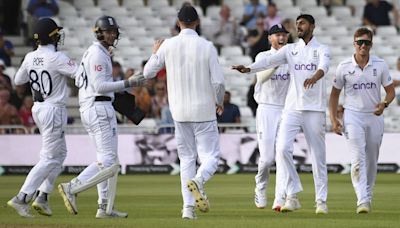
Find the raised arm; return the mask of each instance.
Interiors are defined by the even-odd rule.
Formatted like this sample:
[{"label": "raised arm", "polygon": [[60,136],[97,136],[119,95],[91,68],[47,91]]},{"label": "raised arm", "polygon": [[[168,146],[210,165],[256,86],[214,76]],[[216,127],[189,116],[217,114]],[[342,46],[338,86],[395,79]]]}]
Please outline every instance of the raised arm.
[{"label": "raised arm", "polygon": [[164,50],[165,50],[162,44],[164,40],[156,40],[153,46],[153,53],[148,61],[145,66],[143,72],[144,77],[147,78],[154,78],[159,71],[164,68],[165,64]]}]

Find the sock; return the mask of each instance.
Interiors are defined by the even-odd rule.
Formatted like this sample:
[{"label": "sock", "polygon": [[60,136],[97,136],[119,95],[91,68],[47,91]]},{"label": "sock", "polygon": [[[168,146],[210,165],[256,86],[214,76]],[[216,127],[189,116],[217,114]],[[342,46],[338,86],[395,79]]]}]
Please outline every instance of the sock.
[{"label": "sock", "polygon": [[16,199],[22,203],[28,203],[26,202],[27,200],[27,194],[22,192],[19,192],[16,197]]},{"label": "sock", "polygon": [[40,192],[38,196],[38,200],[43,201],[48,201],[48,193],[42,192]]}]

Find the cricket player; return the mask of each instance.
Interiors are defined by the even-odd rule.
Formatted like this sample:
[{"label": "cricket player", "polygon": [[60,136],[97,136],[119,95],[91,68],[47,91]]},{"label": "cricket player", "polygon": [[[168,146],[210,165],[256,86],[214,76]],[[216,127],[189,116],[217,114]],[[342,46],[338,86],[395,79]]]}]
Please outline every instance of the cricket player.
[{"label": "cricket player", "polygon": [[6,204],[16,210],[21,217],[33,217],[30,211],[29,203],[33,200],[32,207],[40,214],[48,216],[53,215],[49,203],[49,195],[53,190],[55,181],[62,169],[62,165],[67,153],[64,131],[67,121],[66,98],[67,100],[67,77],[74,77],[74,74],[77,69],[77,64],[62,52],[57,51],[58,44],[63,41],[62,27],[59,27],[51,18],[43,18],[37,22],[34,28],[34,39],[38,45],[37,50],[28,53],[16,74],[15,79],[15,84],[20,86],[30,81],[34,102],[32,112],[33,118],[35,123],[38,127],[42,137],[42,148],[40,152],[40,160],[29,173],[19,193]]},{"label": "cricket player", "polygon": [[[384,131],[384,123],[383,112],[393,100],[395,96],[393,81],[389,73],[388,67],[384,60],[369,54],[372,46],[373,34],[368,28],[358,28],[354,34],[354,44],[355,54],[351,57],[341,62],[336,71],[329,103],[330,117],[334,133],[341,135],[344,132],[351,157],[351,176],[352,182],[357,198],[357,206],[356,213],[369,213],[371,210],[371,205],[377,170],[378,157]],[[344,88],[344,108],[343,125],[337,115],[339,95]],[[385,98],[381,101],[381,87],[384,87],[386,94]]]},{"label": "cricket player", "polygon": [[[178,24],[181,29],[179,35],[164,41],[156,41],[153,47],[153,53],[144,69],[144,77],[149,78],[155,77],[157,72],[165,66],[167,74],[168,97],[171,111],[175,126],[175,135],[177,143],[181,170],[181,187],[183,198],[182,219],[196,219],[195,206],[202,212],[209,212],[209,203],[204,188],[205,183],[210,180],[217,169],[220,152],[219,136],[216,118],[216,112],[220,115],[223,110],[223,99],[225,90],[223,74],[218,62],[217,52],[212,43],[202,38],[194,31],[199,22],[199,18],[195,9],[191,6],[183,6],[178,13]],[[199,156],[201,164],[196,173],[196,161]]]},{"label": "cricket player", "polygon": [[302,191],[300,180],[293,161],[293,144],[298,131],[303,130],[305,136],[310,149],[316,197],[316,214],[327,214],[328,210],[326,202],[327,198],[327,177],[325,135],[326,87],[325,82],[322,78],[328,72],[330,55],[328,47],[319,43],[313,35],[313,31],[315,27],[315,20],[311,15],[303,14],[296,18],[297,33],[300,39],[297,43],[285,45],[274,54],[263,58],[247,67],[241,65],[231,67],[243,73],[256,72],[275,67],[284,64],[288,64],[292,80],[290,84],[276,143],[277,163],[279,169],[280,159],[287,175],[286,182],[286,191],[287,195],[285,204],[281,209],[282,212],[289,212],[301,208],[299,201],[295,193]]},{"label": "cricket player", "polygon": [[64,200],[65,206],[71,214],[77,214],[76,194],[97,185],[98,193],[98,207],[96,218],[126,218],[129,214],[113,210],[114,199],[116,191],[117,177],[119,169],[117,149],[118,140],[116,116],[112,103],[115,91],[121,91],[129,87],[144,85],[145,80],[143,76],[132,76],[126,80],[116,81],[114,83],[112,76],[112,66],[110,53],[110,49],[115,47],[120,35],[118,23],[113,17],[107,16],[103,16],[96,20],[94,31],[97,41],[92,44],[84,54],[76,76],[76,84],[79,88],[79,100],[82,123],[95,144],[97,152],[97,161],[92,163],[75,178],[67,183],[63,183],[58,186],[59,191]]},{"label": "cricket player", "polygon": [[[255,178],[256,185],[255,192],[255,197],[254,201],[257,208],[265,208],[267,204],[266,190],[268,185],[270,168],[273,164],[275,160],[275,142],[281,116],[290,82],[290,74],[288,64],[283,64],[281,66],[257,73],[257,81],[255,87],[254,98],[258,104],[256,118],[257,136],[260,154],[260,158],[258,164],[258,172]],[[288,32],[280,23],[271,27],[268,33],[268,39],[271,44],[271,50],[259,53],[256,57],[256,61],[262,59],[275,53],[282,47],[287,44],[288,38]],[[284,204],[286,196],[284,182],[285,177],[283,169],[277,169],[276,174],[275,199],[272,208],[274,210],[279,211]]]}]

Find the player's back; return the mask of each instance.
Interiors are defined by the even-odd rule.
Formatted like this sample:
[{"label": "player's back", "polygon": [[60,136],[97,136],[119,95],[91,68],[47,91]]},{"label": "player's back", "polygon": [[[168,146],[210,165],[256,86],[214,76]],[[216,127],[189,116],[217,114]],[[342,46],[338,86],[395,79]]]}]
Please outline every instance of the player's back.
[{"label": "player's back", "polygon": [[[68,93],[66,76],[71,76],[75,71],[77,66],[74,61],[61,52],[55,51],[55,47],[52,45],[48,45],[42,46],[40,45],[37,50],[31,52],[26,55],[20,70],[17,74],[16,81],[20,80],[25,82],[29,79],[32,91],[38,91],[34,97],[35,101],[45,104],[50,104],[58,106],[65,106]],[[19,72],[21,72],[19,77]]]},{"label": "player's back", "polygon": [[193,30],[185,29],[179,35],[165,41],[166,46],[162,53],[165,54],[165,64],[168,77],[167,76],[168,95],[171,112],[175,120],[180,121],[208,121],[216,119],[215,108],[216,103],[211,83],[210,66],[210,56],[213,47],[212,43],[198,36]]}]

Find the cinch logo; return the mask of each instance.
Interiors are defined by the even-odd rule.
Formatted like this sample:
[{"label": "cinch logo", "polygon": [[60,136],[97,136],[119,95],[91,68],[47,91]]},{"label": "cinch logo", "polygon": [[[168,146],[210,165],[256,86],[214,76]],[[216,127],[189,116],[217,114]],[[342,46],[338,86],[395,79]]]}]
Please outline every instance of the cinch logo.
[{"label": "cinch logo", "polygon": [[369,83],[361,83],[353,84],[353,88],[354,90],[367,89],[376,89],[377,87],[377,85],[376,84],[372,82],[367,82]]},{"label": "cinch logo", "polygon": [[312,64],[295,64],[295,70],[304,70],[313,71],[317,70],[317,66],[315,64],[311,63]]},{"label": "cinch logo", "polygon": [[289,73],[284,73],[286,74],[274,74],[273,78],[272,76],[271,79],[272,80],[288,80],[290,75]]}]

